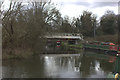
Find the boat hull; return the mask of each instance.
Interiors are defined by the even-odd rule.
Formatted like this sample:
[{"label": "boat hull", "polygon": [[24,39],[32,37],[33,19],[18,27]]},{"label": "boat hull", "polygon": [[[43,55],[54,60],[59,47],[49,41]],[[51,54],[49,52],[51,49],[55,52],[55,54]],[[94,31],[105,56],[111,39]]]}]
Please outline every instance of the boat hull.
[{"label": "boat hull", "polygon": [[98,45],[88,44],[84,44],[84,48],[85,50],[94,51],[100,52],[106,54],[116,55],[117,53],[117,46],[115,45],[116,46],[111,45],[113,46],[109,45]]}]

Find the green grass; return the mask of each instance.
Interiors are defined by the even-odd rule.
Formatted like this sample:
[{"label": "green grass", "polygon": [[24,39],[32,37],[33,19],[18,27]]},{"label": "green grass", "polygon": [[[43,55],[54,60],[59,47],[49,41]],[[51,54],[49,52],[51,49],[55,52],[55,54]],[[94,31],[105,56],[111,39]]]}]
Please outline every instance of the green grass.
[{"label": "green grass", "polygon": [[71,44],[66,44],[63,42],[62,41],[62,46],[64,46],[68,48],[75,49],[73,50],[78,49],[76,50],[81,49],[83,48],[83,45],[81,44],[73,44],[69,45]]},{"label": "green grass", "polygon": [[77,44],[79,45],[67,45],[65,46],[76,48],[82,48],[83,47],[82,44]]},{"label": "green grass", "polygon": [[70,50],[81,51],[83,51],[81,49],[71,48],[70,49]]}]

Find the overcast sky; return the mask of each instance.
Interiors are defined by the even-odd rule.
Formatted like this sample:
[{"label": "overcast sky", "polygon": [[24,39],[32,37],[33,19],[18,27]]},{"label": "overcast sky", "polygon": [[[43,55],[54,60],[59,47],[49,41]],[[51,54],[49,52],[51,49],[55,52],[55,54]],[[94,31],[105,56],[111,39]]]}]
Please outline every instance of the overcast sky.
[{"label": "overcast sky", "polygon": [[98,19],[104,14],[106,10],[110,10],[114,11],[115,14],[118,14],[118,4],[119,0],[53,0],[51,1],[57,4],[57,7],[60,11],[62,15],[63,16],[68,15],[70,17],[76,17],[82,14],[83,10],[87,10],[92,12],[93,14],[97,14],[95,15],[99,18]]},{"label": "overcast sky", "polygon": [[[60,10],[61,13],[63,17],[67,15],[68,16],[72,18],[73,17],[77,17],[82,14],[83,10],[85,10],[90,11],[98,17],[98,19],[104,14],[106,10],[110,10],[114,11],[115,14],[118,14],[118,3],[120,0],[51,0],[53,3],[58,4],[56,6],[58,10]],[[10,0],[5,0],[5,4],[8,4],[8,1]],[[39,0],[38,0],[36,1],[41,1]],[[25,1],[27,0],[23,0]]]}]

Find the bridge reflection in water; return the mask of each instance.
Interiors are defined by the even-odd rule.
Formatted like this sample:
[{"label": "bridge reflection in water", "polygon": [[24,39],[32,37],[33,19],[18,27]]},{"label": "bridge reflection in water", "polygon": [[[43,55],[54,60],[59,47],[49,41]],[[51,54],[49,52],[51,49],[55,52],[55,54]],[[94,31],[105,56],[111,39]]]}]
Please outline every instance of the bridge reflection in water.
[{"label": "bridge reflection in water", "polygon": [[[88,52],[86,53],[88,54],[73,54],[69,55],[71,54],[56,55],[50,54],[52,55],[44,55],[44,59],[46,64],[45,63],[46,68],[45,68],[47,76],[56,77],[60,77],[64,78],[69,77],[75,78],[73,77],[80,77],[84,78],[88,77],[93,78],[106,78],[110,71],[110,73],[113,71],[115,62],[116,61],[116,57],[115,56],[111,56],[102,54],[98,54],[91,52],[92,53]],[[64,71],[64,76],[63,74]],[[67,65],[67,69],[66,67]]]},{"label": "bridge reflection in water", "polygon": [[[113,56],[101,54],[96,53],[92,52],[83,52],[85,51],[77,53],[71,54],[67,54],[67,51],[66,54],[46,54],[38,56],[35,57],[29,60],[17,61],[4,61],[3,64],[3,77],[9,78],[14,77],[12,78],[17,78],[21,77],[26,78],[46,78],[44,77],[51,78],[106,78],[110,72],[111,73],[115,71],[119,71],[119,64],[118,64],[116,65],[117,60],[118,61],[120,61],[120,59]],[[116,66],[116,68],[115,69],[115,64]]]}]

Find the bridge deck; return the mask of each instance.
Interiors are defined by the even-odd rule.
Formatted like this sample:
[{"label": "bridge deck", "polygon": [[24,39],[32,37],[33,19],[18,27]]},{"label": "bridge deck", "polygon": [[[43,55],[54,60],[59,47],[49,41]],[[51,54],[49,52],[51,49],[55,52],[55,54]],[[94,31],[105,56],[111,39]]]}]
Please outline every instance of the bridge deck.
[{"label": "bridge deck", "polygon": [[61,39],[59,38],[64,39],[83,39],[79,36],[44,36],[47,38],[54,38]]},{"label": "bridge deck", "polygon": [[82,34],[74,33],[62,33],[58,34],[59,33],[53,35],[53,34],[50,35],[49,33],[46,37],[45,35],[46,38],[55,39],[76,39],[83,40],[83,38]]}]

